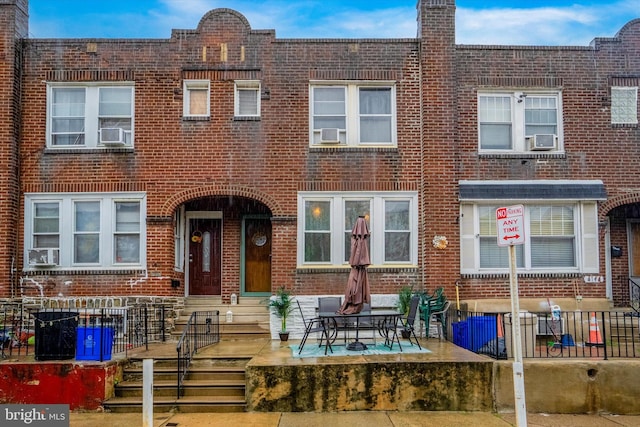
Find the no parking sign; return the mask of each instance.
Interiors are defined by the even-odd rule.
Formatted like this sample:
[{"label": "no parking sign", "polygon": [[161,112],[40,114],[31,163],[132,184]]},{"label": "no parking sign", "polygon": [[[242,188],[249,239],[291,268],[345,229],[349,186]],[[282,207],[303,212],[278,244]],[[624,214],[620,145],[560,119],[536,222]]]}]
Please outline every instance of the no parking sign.
[{"label": "no parking sign", "polygon": [[524,226],[524,205],[515,205],[508,207],[501,207],[496,210],[497,232],[497,244],[500,246],[506,246],[524,244],[525,239]]}]

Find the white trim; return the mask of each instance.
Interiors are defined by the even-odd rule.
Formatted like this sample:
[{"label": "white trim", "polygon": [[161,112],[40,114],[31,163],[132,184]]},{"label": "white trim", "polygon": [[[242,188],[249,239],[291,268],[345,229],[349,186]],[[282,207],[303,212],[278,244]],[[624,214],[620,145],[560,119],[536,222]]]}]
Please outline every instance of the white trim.
[{"label": "white trim", "polygon": [[[131,93],[130,103],[131,111],[130,116],[126,116],[127,120],[130,120],[130,130],[124,130],[124,135],[125,142],[122,146],[128,148],[133,148],[135,139],[135,82],[125,81],[118,82],[47,82],[46,93],[47,93],[46,108],[46,145],[48,149],[54,149],[58,150],[67,149],[79,150],[88,149],[106,149],[113,148],[109,145],[100,143],[99,139],[100,119],[99,111],[100,93],[100,88],[115,88],[130,89]],[[85,88],[85,107],[83,116],[84,120],[84,128],[82,132],[84,136],[84,144],[78,145],[53,145],[52,141],[53,99],[53,93],[54,89],[63,89],[66,88]],[[127,143],[127,133],[130,137]]]},{"label": "white trim", "polygon": [[[372,266],[387,267],[417,267],[418,259],[418,192],[298,192],[297,256],[297,263],[299,268],[320,267],[348,267],[348,263],[345,259],[345,247],[343,238],[340,238],[346,230],[344,230],[344,207],[345,201],[370,201],[370,219],[371,247],[370,254]],[[326,201],[330,203],[330,248],[331,252],[330,261],[326,262],[305,262],[304,258],[305,226],[305,201]],[[385,248],[384,210],[386,201],[405,201],[409,202],[410,221],[409,226],[410,239],[409,260],[405,262],[385,262],[384,257],[384,250],[379,248]]]},{"label": "white trim", "polygon": [[[261,117],[261,85],[259,80],[236,80],[234,86],[234,117]],[[240,91],[256,91],[256,114],[241,114],[240,109],[240,97],[239,95]]]},{"label": "white trim", "polygon": [[[597,216],[597,205],[595,201],[587,201],[579,202],[559,200],[534,201],[526,200],[521,202],[525,207],[525,234],[527,238],[521,250],[525,251],[525,267],[518,268],[518,272],[527,273],[551,274],[560,273],[599,273],[599,246]],[[531,237],[529,211],[529,206],[558,206],[561,205],[571,205],[573,209],[574,232],[573,236],[574,246],[575,267],[551,267],[547,268],[531,267],[530,242]],[[495,201],[486,200],[481,203],[474,201],[465,201],[460,203],[460,212],[461,216],[460,227],[461,244],[460,249],[460,268],[461,274],[503,274],[508,272],[508,267],[502,268],[480,268],[480,231],[479,210],[480,206],[498,206]]]},{"label": "white trim", "polygon": [[[200,117],[205,118],[210,117],[210,99],[211,95],[210,84],[210,80],[188,79],[183,81],[183,118],[196,117]],[[190,108],[190,96],[192,90],[206,90],[206,112],[202,114],[192,114]]]},{"label": "white trim", "polygon": [[[25,257],[33,239],[33,226],[34,204],[52,202],[59,204],[59,227],[58,231],[60,255],[59,264],[55,269],[62,270],[73,270],[138,269],[142,270],[146,269],[146,240],[147,236],[146,223],[146,194],[142,192],[111,192],[107,193],[25,193],[24,206],[24,236],[23,249],[25,256],[22,267],[26,270],[32,270]],[[73,263],[74,220],[74,202],[83,202],[96,201],[100,203],[100,226],[98,231],[100,238],[99,254],[99,263]],[[115,227],[115,206],[116,202],[135,202],[140,204],[139,221],[139,254],[140,260],[136,263],[115,262],[114,255],[113,239],[116,234]]]},{"label": "white trim", "polygon": [[[351,147],[397,147],[397,96],[396,83],[392,81],[334,80],[321,81],[317,80],[311,80],[309,86],[309,146],[314,147],[334,147],[338,146]],[[391,140],[387,142],[361,142],[360,120],[361,116],[359,108],[359,89],[371,89],[373,88],[384,88],[390,90],[390,134]],[[320,140],[321,127],[314,128],[314,90],[318,88],[343,88],[345,92],[345,108],[344,112],[345,122],[344,128],[339,128],[339,144],[323,144]]]},{"label": "white trim", "polygon": [[[526,98],[555,98],[557,102],[556,117],[556,128],[557,144],[555,149],[547,151],[554,153],[564,153],[563,122],[563,112],[562,91],[555,89],[548,89],[546,90],[521,88],[517,90],[510,90],[506,89],[498,90],[478,90],[476,102],[477,108],[477,120],[478,152],[481,154],[491,154],[500,153],[509,154],[538,152],[530,149],[527,139],[530,135],[526,134],[525,112]],[[481,131],[481,123],[502,123],[511,125],[511,142],[512,146],[510,149],[490,148],[482,148]],[[480,120],[481,108],[481,98],[485,97],[501,97],[510,99],[510,121],[492,122],[488,120],[484,122]]]}]

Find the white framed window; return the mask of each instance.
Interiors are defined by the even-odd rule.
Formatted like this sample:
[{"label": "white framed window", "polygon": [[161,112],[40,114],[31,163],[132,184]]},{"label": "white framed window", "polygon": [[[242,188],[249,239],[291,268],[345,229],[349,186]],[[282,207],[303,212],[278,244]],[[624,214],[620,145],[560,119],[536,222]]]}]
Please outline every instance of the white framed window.
[{"label": "white framed window", "polygon": [[638,87],[611,87],[611,124],[638,124]]},{"label": "white framed window", "polygon": [[343,266],[348,265],[351,241],[351,232],[357,218],[362,215],[367,222],[370,231],[369,246],[372,265],[417,265],[417,218],[418,214],[417,193],[413,192],[387,193],[340,193],[307,192],[298,194],[298,264],[304,266]]},{"label": "white framed window", "polygon": [[234,115],[237,117],[260,117],[260,81],[236,81],[235,84],[234,109]]},{"label": "white framed window", "polygon": [[30,251],[46,249],[59,250],[59,257],[54,268],[63,269],[93,269],[144,268],[146,254],[146,228],[145,224],[146,212],[146,199],[143,193],[33,193],[25,195],[25,268],[39,268],[29,263]]},{"label": "white framed window", "polygon": [[[529,201],[525,203],[524,226],[525,244],[516,246],[516,264],[519,272],[557,273],[588,273],[599,272],[597,210],[596,201],[552,201]],[[509,271],[508,248],[497,244],[497,233],[496,208],[514,204],[513,200],[502,203],[461,203],[461,270],[462,274],[485,273],[504,273]]]},{"label": "white framed window", "polygon": [[134,113],[134,90],[133,83],[119,82],[114,84],[98,83],[84,83],[80,84],[62,83],[49,83],[47,87],[47,148],[53,148],[79,149],[86,148],[107,148],[121,146],[129,147],[133,146]]},{"label": "white framed window", "polygon": [[313,82],[310,87],[310,142],[312,146],[338,145],[353,146],[393,146],[397,144],[396,133],[396,99],[395,86],[389,82],[355,82],[343,83]]},{"label": "white framed window", "polygon": [[188,117],[205,118],[210,116],[210,80],[184,80],[183,85],[183,117]]},{"label": "white framed window", "polygon": [[562,125],[562,113],[561,96],[558,91],[548,92],[478,92],[478,115],[479,151],[483,153],[490,153],[495,152],[502,153],[544,151],[559,151],[563,150]]}]

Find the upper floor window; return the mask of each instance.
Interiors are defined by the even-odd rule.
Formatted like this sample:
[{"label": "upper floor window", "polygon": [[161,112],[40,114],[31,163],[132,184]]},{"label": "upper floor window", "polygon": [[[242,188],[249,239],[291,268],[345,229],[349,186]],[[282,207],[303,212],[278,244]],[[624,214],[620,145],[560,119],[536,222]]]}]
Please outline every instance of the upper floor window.
[{"label": "upper floor window", "polygon": [[413,193],[363,194],[338,193],[333,194],[313,192],[299,194],[299,218],[298,261],[299,265],[312,266],[339,266],[348,265],[351,242],[351,232],[358,216],[363,216],[367,222],[371,235],[369,239],[371,261],[373,265],[417,265],[417,195]]},{"label": "upper floor window", "polygon": [[396,118],[395,87],[390,83],[358,82],[359,83],[312,84],[310,98],[311,145],[337,144],[349,146],[365,146],[396,145]]},{"label": "upper floor window", "polygon": [[133,85],[120,83],[116,85],[109,85],[97,84],[48,84],[48,95],[47,146],[51,148],[87,148],[121,146],[133,146],[133,140],[134,94]]},{"label": "upper floor window", "polygon": [[552,151],[562,149],[561,97],[559,93],[492,92],[478,94],[479,148],[481,152],[505,152]]},{"label": "upper floor window", "polygon": [[185,80],[183,84],[183,117],[210,117],[210,80]]},{"label": "upper floor window", "polygon": [[145,251],[145,199],[142,193],[130,193],[106,194],[100,193],[74,194],[55,194],[26,194],[25,205],[25,268],[50,268],[81,269],[122,268],[140,268],[144,265]]},{"label": "upper floor window", "polygon": [[638,87],[611,87],[611,124],[638,124]]},{"label": "upper floor window", "polygon": [[237,117],[260,117],[260,81],[236,81],[235,84],[234,111],[234,115]]}]

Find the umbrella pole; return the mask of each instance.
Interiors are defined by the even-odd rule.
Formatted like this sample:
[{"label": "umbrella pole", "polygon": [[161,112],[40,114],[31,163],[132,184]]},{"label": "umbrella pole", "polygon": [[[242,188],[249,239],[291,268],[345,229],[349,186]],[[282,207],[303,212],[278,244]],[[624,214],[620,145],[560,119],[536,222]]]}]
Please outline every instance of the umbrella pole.
[{"label": "umbrella pole", "polygon": [[355,341],[347,345],[347,349],[353,351],[362,351],[367,349],[367,346],[363,343],[359,341],[359,317],[356,317],[356,334]]}]

